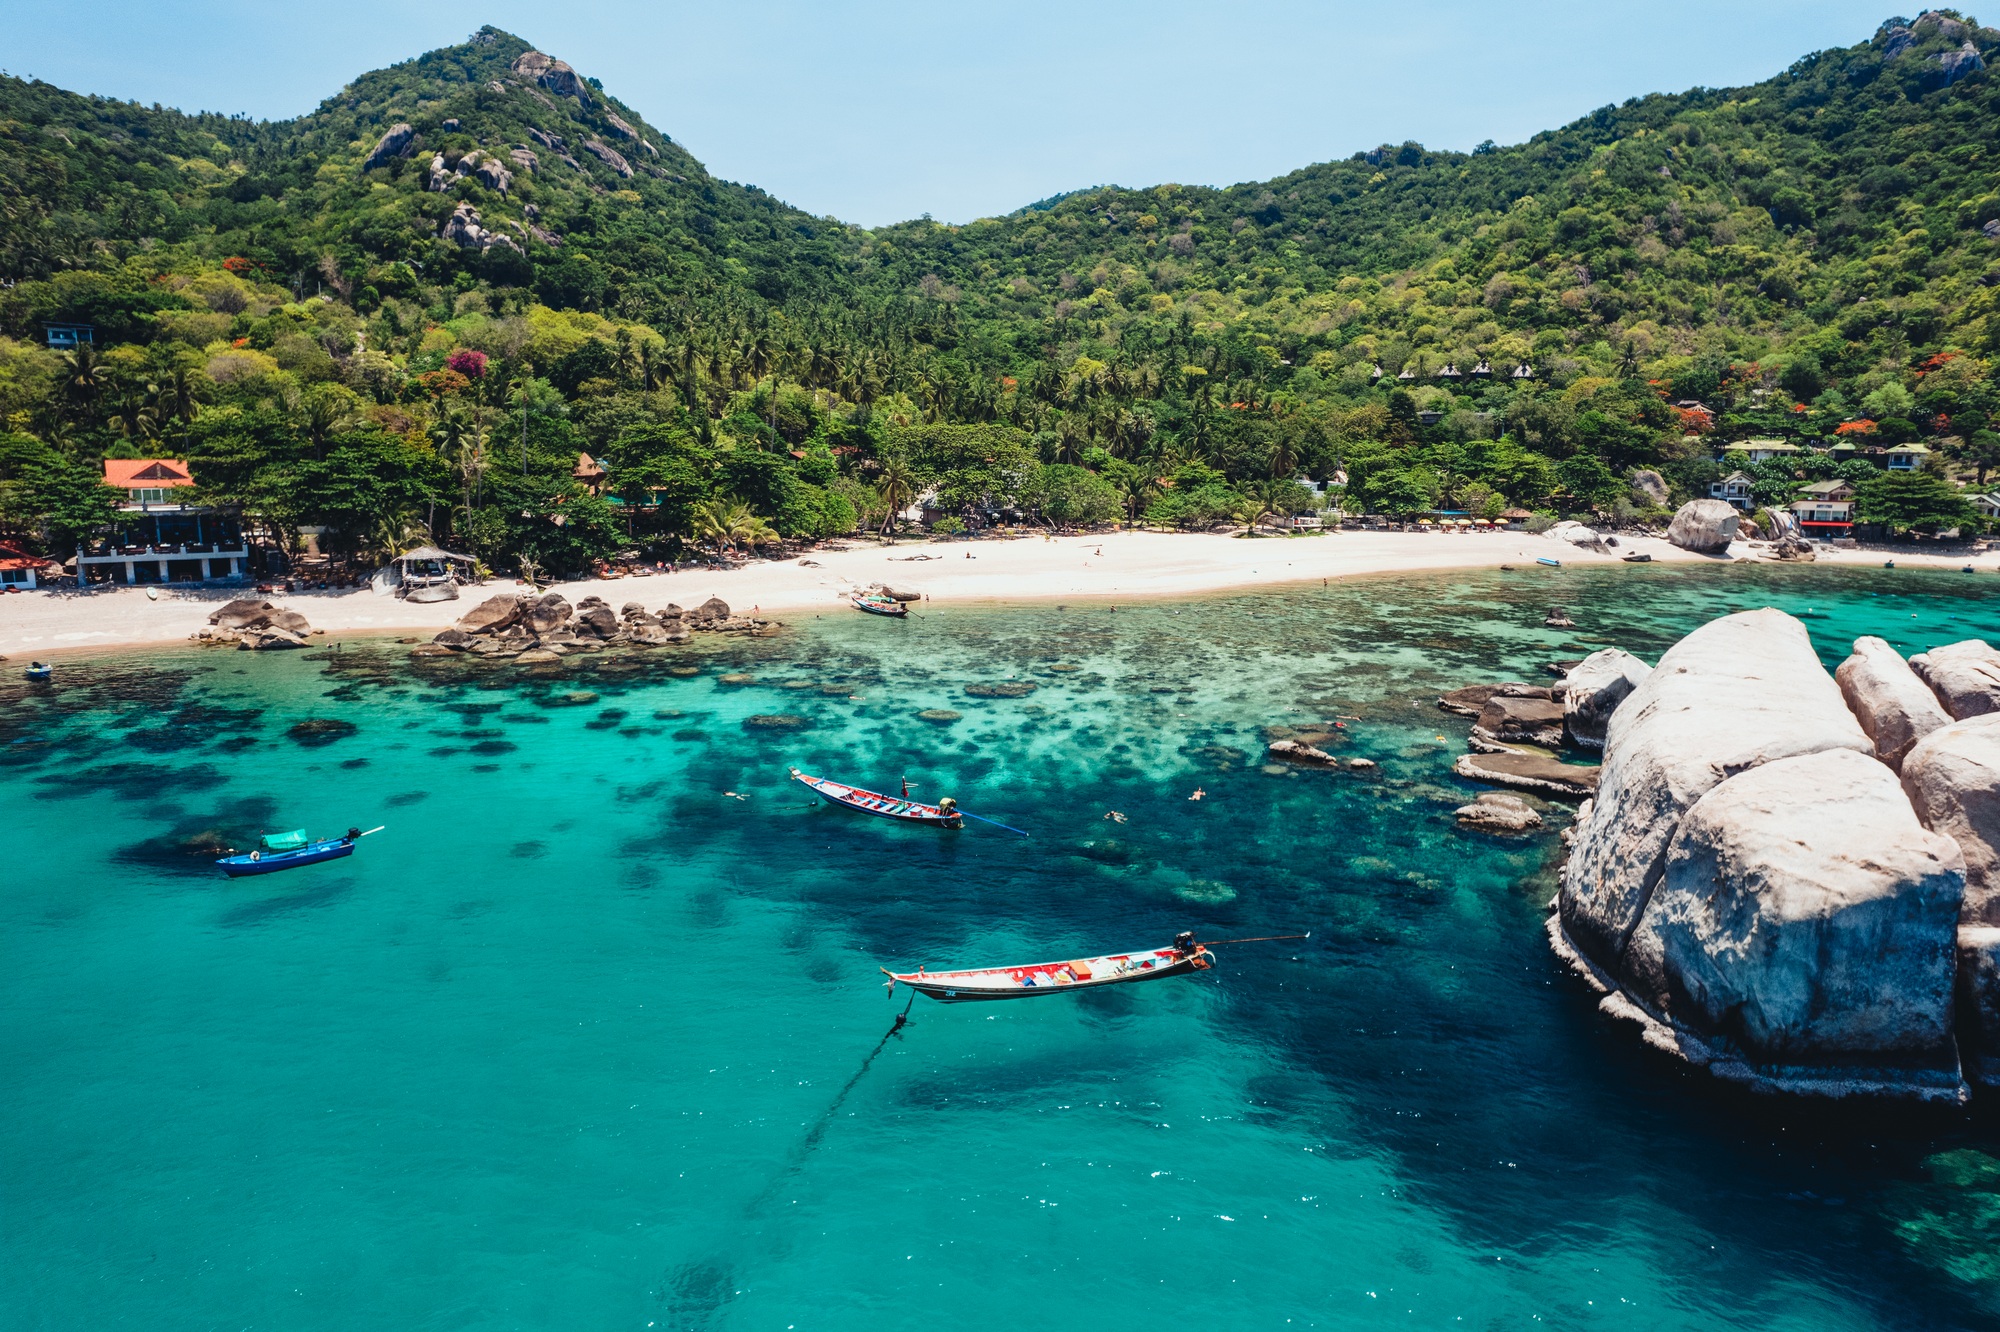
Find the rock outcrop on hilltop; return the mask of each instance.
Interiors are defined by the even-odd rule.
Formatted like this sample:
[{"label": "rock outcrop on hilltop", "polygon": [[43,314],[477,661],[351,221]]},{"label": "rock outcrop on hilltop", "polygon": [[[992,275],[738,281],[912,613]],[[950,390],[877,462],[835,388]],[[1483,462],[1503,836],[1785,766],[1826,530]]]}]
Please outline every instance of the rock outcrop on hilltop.
[{"label": "rock outcrop on hilltop", "polygon": [[1601,992],[1604,1012],[1638,1022],[1649,1043],[1727,1078],[1768,1090],[1826,1095],[1875,1094],[1954,1102],[1973,1085],[2000,1088],[2000,712],[1983,711],[1997,654],[1983,642],[1952,644],[1906,663],[1881,639],[1861,638],[1834,680],[1825,674],[1799,621],[1768,608],[1719,618],[1685,637],[1611,711],[1597,798],[1580,812],[1549,929],[1552,946]]},{"label": "rock outcrop on hilltop", "polygon": [[1739,532],[1740,514],[1734,507],[1720,500],[1696,499],[1682,505],[1671,521],[1666,536],[1672,544],[1692,552],[1715,554],[1723,554]]}]

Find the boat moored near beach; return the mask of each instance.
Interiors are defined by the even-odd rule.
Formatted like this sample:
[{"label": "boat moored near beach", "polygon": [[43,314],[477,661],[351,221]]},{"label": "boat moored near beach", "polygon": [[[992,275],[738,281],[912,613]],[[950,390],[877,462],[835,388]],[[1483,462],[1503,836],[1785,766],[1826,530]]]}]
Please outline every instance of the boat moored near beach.
[{"label": "boat moored near beach", "polygon": [[946,796],[934,805],[910,800],[907,796],[893,797],[802,773],[798,768],[787,769],[792,779],[800,782],[830,804],[885,818],[949,828],[962,828],[964,816],[952,798]]},{"label": "boat moored near beach", "polygon": [[1186,974],[1209,968],[1213,956],[1189,933],[1183,933],[1170,947],[1074,960],[932,973],[923,968],[908,974],[887,972],[891,993],[897,983],[945,1003],[1025,998]]},{"label": "boat moored near beach", "polygon": [[894,618],[903,618],[908,616],[908,609],[905,604],[892,598],[878,594],[856,594],[849,600],[858,609],[871,614]]},{"label": "boat moored near beach", "polygon": [[351,855],[359,838],[383,830],[379,827],[364,831],[355,826],[339,837],[310,840],[302,829],[280,834],[269,834],[260,838],[261,847],[250,852],[221,858],[216,862],[230,878],[265,874],[304,866]]}]

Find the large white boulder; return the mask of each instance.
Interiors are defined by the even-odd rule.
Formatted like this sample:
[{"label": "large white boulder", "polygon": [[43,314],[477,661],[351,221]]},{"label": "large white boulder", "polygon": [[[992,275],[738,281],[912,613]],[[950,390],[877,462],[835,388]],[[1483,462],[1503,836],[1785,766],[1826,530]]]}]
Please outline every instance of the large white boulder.
[{"label": "large white boulder", "polygon": [[1840,748],[1871,757],[1874,750],[1814,652],[1803,623],[1773,608],[1724,616],[1699,628],[1674,645],[1610,717],[1594,807],[1578,830],[1559,893],[1560,948],[1566,945],[1614,975],[1620,970],[1626,946],[1664,869],[1667,846],[1684,812],[1723,780],[1776,760]]},{"label": "large white boulder", "polygon": [[1835,677],[1845,701],[1875,746],[1877,758],[1899,771],[1908,752],[1920,739],[1952,721],[1934,695],[1896,650],[1880,637],[1864,636],[1854,641],[1852,655],[1835,670]]},{"label": "large white boulder", "polygon": [[1953,718],[1962,720],[1970,717],[2000,712],[2000,652],[1982,640],[1974,639],[1946,645],[1911,658],[1909,664],[1918,676],[1928,685]]},{"label": "large white boulder", "polygon": [[1544,538],[1576,545],[1593,546],[1601,542],[1600,534],[1593,529],[1579,522],[1572,520],[1564,520],[1554,524],[1543,532]]},{"label": "large white boulder", "polygon": [[1943,726],[1924,737],[1909,752],[1902,765],[1902,785],[1918,818],[1931,830],[1954,839],[1964,855],[1968,879],[1961,922],[1970,925],[2000,926],[2000,714],[1991,714]]},{"label": "large white boulder", "polygon": [[1862,752],[1838,748],[1771,761],[1723,782],[1696,801],[1681,820],[1624,963],[1624,990],[1690,1048],[1705,1044],[1715,1072],[1765,1085],[1833,1094],[1886,1091],[1954,1099],[1963,1094],[1952,1030],[1958,916],[1966,871],[1956,843],[1921,826],[1891,771]]},{"label": "large white boulder", "polygon": [[1723,501],[1710,499],[1696,499],[1684,504],[1674,515],[1666,535],[1672,544],[1697,553],[1723,553],[1737,536],[1741,517],[1738,510]]},{"label": "large white boulder", "polygon": [[1642,660],[1620,649],[1604,649],[1591,654],[1568,671],[1558,692],[1563,699],[1564,725],[1570,741],[1581,748],[1602,749],[1608,720],[1617,708],[1652,671]]}]

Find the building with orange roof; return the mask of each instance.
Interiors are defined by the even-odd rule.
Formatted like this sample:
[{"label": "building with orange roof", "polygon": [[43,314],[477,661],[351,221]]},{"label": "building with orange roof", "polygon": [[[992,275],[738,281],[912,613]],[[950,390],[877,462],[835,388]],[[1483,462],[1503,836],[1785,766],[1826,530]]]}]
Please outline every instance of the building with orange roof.
[{"label": "building with orange roof", "polygon": [[123,494],[118,523],[79,545],[77,560],[78,583],[120,581],[130,584],[210,581],[242,578],[249,573],[249,550],[240,514],[233,509],[194,503],[189,493],[195,485],[188,463],[177,458],[105,459],[104,483]]},{"label": "building with orange roof", "polygon": [[38,586],[38,579],[47,576],[47,571],[56,567],[54,561],[31,555],[10,543],[0,542],[0,591],[33,590]]}]

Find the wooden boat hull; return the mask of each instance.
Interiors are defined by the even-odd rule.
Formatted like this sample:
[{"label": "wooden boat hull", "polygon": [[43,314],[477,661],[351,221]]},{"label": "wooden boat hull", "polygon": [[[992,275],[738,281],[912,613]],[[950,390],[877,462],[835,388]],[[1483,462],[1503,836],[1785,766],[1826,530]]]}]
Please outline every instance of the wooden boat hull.
[{"label": "wooden boat hull", "polygon": [[946,972],[891,973],[891,989],[899,983],[940,1002],[950,1003],[1030,998],[1184,975],[1208,969],[1213,956],[1199,945],[1188,951],[1169,948],[1061,962]]},{"label": "wooden boat hull", "polygon": [[873,602],[859,597],[851,599],[851,603],[858,609],[871,614],[892,618],[905,618],[908,614],[907,606],[899,602]]},{"label": "wooden boat hull", "polygon": [[295,851],[265,853],[254,861],[247,855],[225,857],[216,862],[231,878],[266,874],[345,857],[354,853],[354,843],[345,839],[332,839],[314,843]]},{"label": "wooden boat hull", "polygon": [[792,767],[790,775],[830,805],[896,821],[955,829],[963,827],[963,815],[959,812],[849,786],[823,778],[809,776]]}]

